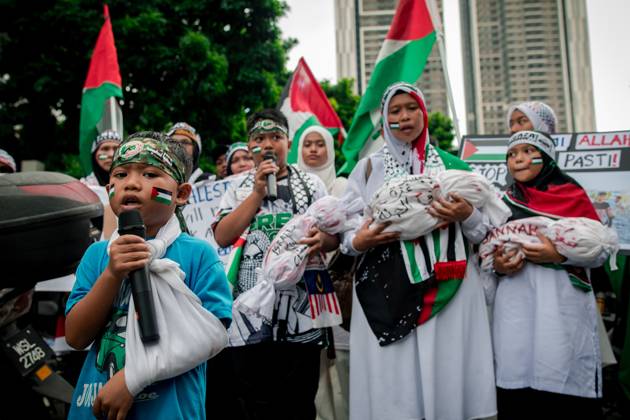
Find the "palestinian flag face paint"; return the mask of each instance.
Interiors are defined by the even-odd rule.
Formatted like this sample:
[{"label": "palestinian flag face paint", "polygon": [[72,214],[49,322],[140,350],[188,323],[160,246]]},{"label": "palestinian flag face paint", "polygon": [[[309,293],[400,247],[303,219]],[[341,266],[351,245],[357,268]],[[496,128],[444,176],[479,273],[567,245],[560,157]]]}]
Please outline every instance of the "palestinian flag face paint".
[{"label": "palestinian flag face paint", "polygon": [[109,190],[108,196],[110,201],[112,200],[115,195],[115,188],[112,184]]},{"label": "palestinian flag face paint", "polygon": [[543,164],[543,160],[542,157],[538,157],[536,158],[532,158],[531,163],[533,165],[541,165]]},{"label": "palestinian flag face paint", "polygon": [[172,194],[170,191],[163,189],[155,187],[152,187],[151,199],[158,202],[162,204],[169,205],[172,203]]}]

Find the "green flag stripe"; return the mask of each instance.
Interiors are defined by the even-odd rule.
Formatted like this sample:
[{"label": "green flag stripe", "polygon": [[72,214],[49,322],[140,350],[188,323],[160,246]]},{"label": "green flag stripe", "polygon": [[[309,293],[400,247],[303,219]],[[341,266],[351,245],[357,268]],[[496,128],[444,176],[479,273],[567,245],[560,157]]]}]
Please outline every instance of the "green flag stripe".
[{"label": "green flag stripe", "polygon": [[441,149],[436,147],[435,149],[440,157],[444,164],[446,169],[457,169],[467,171],[472,171],[469,165],[455,156]]},{"label": "green flag stripe", "polygon": [[418,283],[422,281],[421,275],[418,266],[415,256],[415,247],[412,241],[403,241],[409,261],[409,265],[411,269],[412,273],[411,273],[413,278],[410,280],[414,283]]},{"label": "green flag stripe", "polygon": [[81,165],[86,175],[92,172],[91,153],[91,146],[98,133],[97,132],[96,126],[102,117],[103,113],[104,104],[107,99],[111,97],[123,97],[122,91],[121,87],[109,82],[105,82],[97,88],[85,90],[82,97],[80,121],[80,137],[79,142],[80,159]]},{"label": "green flag stripe", "polygon": [[437,313],[445,307],[450,301],[461,285],[462,279],[452,279],[448,280],[439,282],[439,284],[435,301],[432,307],[431,316]]},{"label": "green flag stripe", "polygon": [[433,243],[434,247],[434,251],[436,262],[440,262],[441,252],[441,239],[440,230],[442,229],[434,229],[432,232]]},{"label": "green flag stripe", "polygon": [[484,154],[480,153],[478,154],[474,154],[465,159],[467,160],[465,161],[500,161],[502,162],[506,160],[506,158],[505,154]]},{"label": "green flag stripe", "polygon": [[232,263],[228,269],[227,278],[229,282],[232,286],[236,286],[238,279],[238,274],[243,248],[242,246],[239,246],[235,252],[234,258]]},{"label": "green flag stripe", "polygon": [[585,292],[588,292],[592,290],[592,288],[591,284],[584,281],[578,277],[574,275],[569,273],[569,276],[571,284],[576,288]]}]

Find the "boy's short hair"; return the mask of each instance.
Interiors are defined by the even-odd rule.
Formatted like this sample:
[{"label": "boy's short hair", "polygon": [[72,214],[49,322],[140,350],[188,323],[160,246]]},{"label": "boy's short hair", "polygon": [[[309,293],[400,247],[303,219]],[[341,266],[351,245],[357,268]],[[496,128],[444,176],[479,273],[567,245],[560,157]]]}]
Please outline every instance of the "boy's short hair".
[{"label": "boy's short hair", "polygon": [[[166,155],[170,155],[170,159],[165,156],[164,159],[171,162],[166,167],[166,172],[169,172],[168,168],[172,168],[175,172],[168,174],[173,177],[179,184],[182,177],[181,182],[187,182],[192,172],[192,159],[186,152],[184,148],[180,143],[161,132],[144,131],[135,133],[130,135],[124,140],[114,156],[114,160],[111,167],[110,172],[119,164],[125,164],[125,160],[130,158],[125,153],[125,145],[136,140],[142,141],[147,139],[154,140],[157,147],[164,149],[165,147]],[[131,159],[138,159],[133,156],[138,153],[132,153]],[[157,146],[161,143],[164,146]]]},{"label": "boy's short hair", "polygon": [[280,111],[276,109],[271,108],[267,109],[264,109],[253,114],[247,119],[247,134],[251,131],[257,121],[266,119],[271,120],[287,129],[288,132],[289,127],[287,119],[285,115]]}]

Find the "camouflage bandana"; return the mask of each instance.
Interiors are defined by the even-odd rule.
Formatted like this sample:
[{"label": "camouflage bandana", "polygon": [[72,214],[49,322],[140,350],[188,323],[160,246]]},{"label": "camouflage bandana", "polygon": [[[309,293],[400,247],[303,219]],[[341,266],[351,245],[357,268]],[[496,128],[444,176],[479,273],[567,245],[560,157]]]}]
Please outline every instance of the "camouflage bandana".
[{"label": "camouflage bandana", "polygon": [[257,121],[253,127],[249,130],[248,137],[251,137],[255,135],[261,133],[267,133],[276,131],[285,134],[283,135],[288,135],[288,128],[270,119],[262,119]]},{"label": "camouflage bandana", "polygon": [[113,159],[111,170],[119,166],[131,163],[141,163],[156,167],[169,175],[179,184],[185,183],[185,174],[184,165],[170,150],[166,143],[150,138],[146,138],[136,137],[124,142],[116,152]]}]

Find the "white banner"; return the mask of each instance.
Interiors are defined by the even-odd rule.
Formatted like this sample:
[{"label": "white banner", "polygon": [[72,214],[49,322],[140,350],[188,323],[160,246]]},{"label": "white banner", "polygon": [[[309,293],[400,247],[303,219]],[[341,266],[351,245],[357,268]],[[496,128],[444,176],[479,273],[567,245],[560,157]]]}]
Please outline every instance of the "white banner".
[{"label": "white banner", "polygon": [[232,247],[220,248],[216,243],[214,239],[211,224],[218,209],[221,199],[225,194],[231,184],[231,180],[214,180],[202,181],[194,184],[188,204],[183,208],[183,214],[187,225],[191,235],[209,242],[216,250],[224,265]]}]

